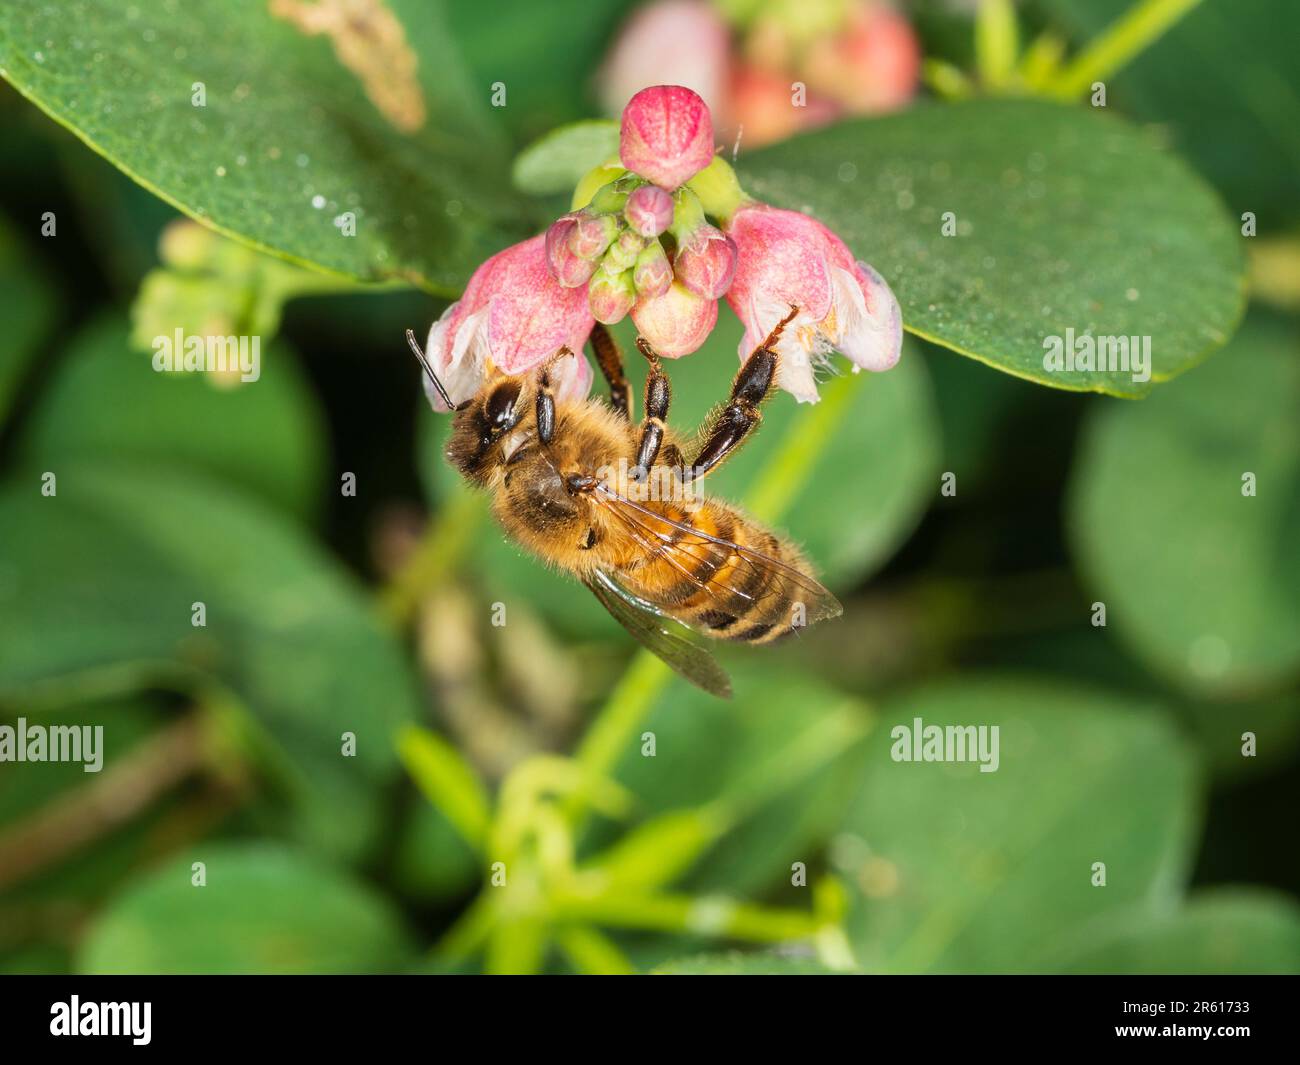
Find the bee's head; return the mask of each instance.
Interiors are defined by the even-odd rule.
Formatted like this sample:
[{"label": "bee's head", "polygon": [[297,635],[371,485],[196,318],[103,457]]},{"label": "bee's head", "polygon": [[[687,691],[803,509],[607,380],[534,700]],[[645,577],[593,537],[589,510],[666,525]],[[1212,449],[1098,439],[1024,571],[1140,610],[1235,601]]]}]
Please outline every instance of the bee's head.
[{"label": "bee's head", "polygon": [[523,379],[518,377],[502,377],[490,383],[474,397],[456,408],[451,436],[446,449],[446,456],[451,465],[472,481],[483,483],[491,469],[500,459],[499,451],[504,440],[530,412],[530,405],[527,401]]}]

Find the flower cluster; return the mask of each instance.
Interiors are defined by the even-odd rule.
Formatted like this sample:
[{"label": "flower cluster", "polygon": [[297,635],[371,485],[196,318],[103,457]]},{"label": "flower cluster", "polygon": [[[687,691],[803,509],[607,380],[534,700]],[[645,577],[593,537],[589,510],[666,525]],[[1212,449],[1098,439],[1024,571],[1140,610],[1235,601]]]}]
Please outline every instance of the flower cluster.
[{"label": "flower cluster", "polygon": [[710,113],[697,94],[680,86],[662,86],[642,90],[624,108],[621,127],[618,176],[595,191],[588,205],[555,221],[546,234],[547,258],[552,275],[566,289],[585,286],[593,319],[611,325],[630,313],[638,329],[664,357],[678,357],[697,350],[716,324],[717,300],[727,292],[736,270],[738,254],[734,240],[708,221],[698,195],[686,184],[713,162],[714,140]]},{"label": "flower cluster", "polygon": [[[598,167],[579,184],[573,209],[539,235],[493,256],[474,273],[461,300],[451,306],[429,333],[428,354],[454,404],[470,397],[490,373],[522,374],[552,358],[564,346],[579,354],[596,321],[613,324],[627,316],[661,356],[676,358],[697,351],[713,329],[723,297],[746,327],[739,355],[744,359],[795,306],[799,311],[781,334],[777,383],[803,402],[818,399],[814,372],[833,350],[847,355],[856,369],[887,370],[898,360],[902,336],[900,309],[886,282],[871,267],[856,260],[842,240],[809,215],[765,205],[745,195],[728,163],[715,155],[710,111],[696,92],[679,86],[655,86],[636,93],[623,112],[618,160]],[[553,374],[561,397],[583,397],[591,385],[592,371],[584,357],[558,363]],[[435,409],[443,406],[428,384]]]}]

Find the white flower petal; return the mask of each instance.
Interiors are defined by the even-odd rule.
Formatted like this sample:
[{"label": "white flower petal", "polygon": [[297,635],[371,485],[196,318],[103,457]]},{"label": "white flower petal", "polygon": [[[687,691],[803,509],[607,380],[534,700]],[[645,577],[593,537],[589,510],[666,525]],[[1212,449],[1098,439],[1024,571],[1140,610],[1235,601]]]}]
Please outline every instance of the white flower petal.
[{"label": "white flower petal", "polygon": [[[490,350],[487,338],[487,327],[490,304],[464,319],[460,324],[449,358],[441,369],[433,352],[442,351],[442,347],[434,347],[434,334],[442,323],[441,319],[431,332],[429,352],[443,384],[454,404],[459,404],[474,396],[481,388],[490,360]],[[433,392],[431,384],[425,381],[426,394],[430,394],[435,409],[442,410],[442,405]]]},{"label": "white flower petal", "polygon": [[892,291],[882,277],[867,264],[858,262],[870,282],[871,308],[867,306],[866,298],[856,277],[847,270],[836,268],[832,270],[832,283],[834,287],[834,315],[838,329],[838,336],[830,338],[835,347],[850,359],[856,366],[876,372],[888,370],[898,362],[902,341],[901,311]]},{"label": "white flower petal", "polygon": [[579,402],[585,399],[589,393],[593,378],[593,372],[590,364],[584,355],[575,353],[569,357],[557,360],[553,365],[551,370],[553,391],[558,402]]}]

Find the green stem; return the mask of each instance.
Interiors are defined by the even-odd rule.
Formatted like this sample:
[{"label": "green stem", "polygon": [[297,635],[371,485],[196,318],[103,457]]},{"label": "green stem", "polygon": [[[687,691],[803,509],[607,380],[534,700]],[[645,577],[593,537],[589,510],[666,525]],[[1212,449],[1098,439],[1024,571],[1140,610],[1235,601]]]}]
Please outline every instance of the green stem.
[{"label": "green stem", "polygon": [[[747,508],[756,518],[769,523],[777,523],[806,485],[826,443],[845,416],[865,374],[849,374],[835,378],[823,389],[821,401],[789,430],[777,452],[747,495]],[[670,669],[652,653],[642,650],[634,658],[605,705],[593,721],[577,751],[576,758],[595,776],[608,776],[616,760],[672,676]],[[572,816],[578,813],[574,803],[567,808]]]},{"label": "green stem", "polygon": [[482,515],[482,501],[469,492],[462,491],[455,494],[429,524],[424,536],[413,554],[387,585],[380,590],[378,606],[381,614],[395,624],[400,625],[408,621],[420,600],[429,588],[437,584],[466,553],[478,528]]},{"label": "green stem", "polygon": [[584,925],[560,927],[555,932],[556,942],[581,973],[592,975],[634,975],[637,970],[628,958],[610,938],[598,930]]},{"label": "green stem", "polygon": [[1115,74],[1137,55],[1160,37],[1190,10],[1199,4],[1201,0],[1141,0],[1092,41],[1057,76],[1050,88],[1050,94],[1064,100],[1071,100],[1090,89],[1093,84]]}]

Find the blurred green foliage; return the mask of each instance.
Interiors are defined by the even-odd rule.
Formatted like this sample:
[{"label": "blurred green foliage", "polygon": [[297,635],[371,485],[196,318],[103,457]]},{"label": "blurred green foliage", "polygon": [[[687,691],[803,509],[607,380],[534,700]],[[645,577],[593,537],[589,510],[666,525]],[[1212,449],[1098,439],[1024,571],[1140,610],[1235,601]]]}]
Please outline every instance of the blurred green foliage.
[{"label": "blurred green foliage", "polygon": [[[1239,214],[1257,211],[1261,237],[1293,235],[1295,63],[1285,62],[1284,4],[1206,2],[1114,77],[1109,111],[1035,100],[928,101],[889,119],[845,123],[739,158],[741,178],[756,195],[817,213],[895,285],[914,336],[892,372],[829,381],[816,409],[775,398],[761,434],[710,486],[791,531],[847,605],[844,617],[769,652],[728,651],[738,697],[724,704],[666,676],[578,589],[511,547],[439,458],[447,422],[427,410],[401,336],[442,312],[434,298],[352,284],[383,279],[452,298],[479,260],[542,225],[551,206],[510,186],[511,155],[557,125],[593,116],[590,76],[630,3],[474,4],[394,0],[429,113],[418,134],[403,133],[377,106],[362,69],[343,69],[329,34],[307,36],[253,0],[192,16],[64,1],[0,12],[0,67],[19,92],[0,90],[8,146],[0,176],[0,719],[105,725],[105,770],[95,777],[70,764],[0,763],[0,968],[10,971],[161,971],[1152,972],[1300,971],[1300,855],[1291,843],[1300,759],[1300,459],[1295,316],[1255,306],[1234,337],[1243,299]],[[1051,390],[1016,377],[1041,377],[1041,337],[1057,327],[1154,336],[1156,375],[1140,403]],[[152,371],[149,337],[174,325],[262,335],[262,377],[247,384]],[[891,729],[914,720],[1001,727],[1000,768],[894,761]],[[692,428],[729,387],[741,328],[727,311],[703,350],[672,365],[675,425]],[[1040,0],[1021,15],[1079,48],[1126,5]],[[925,11],[926,54],[968,68],[974,31],[963,17]],[[184,211],[276,259],[186,225],[60,126]],[[335,217],[352,208],[358,236],[344,239]],[[1112,388],[1083,374],[1069,388]],[[950,209],[959,235],[938,235]]]}]

